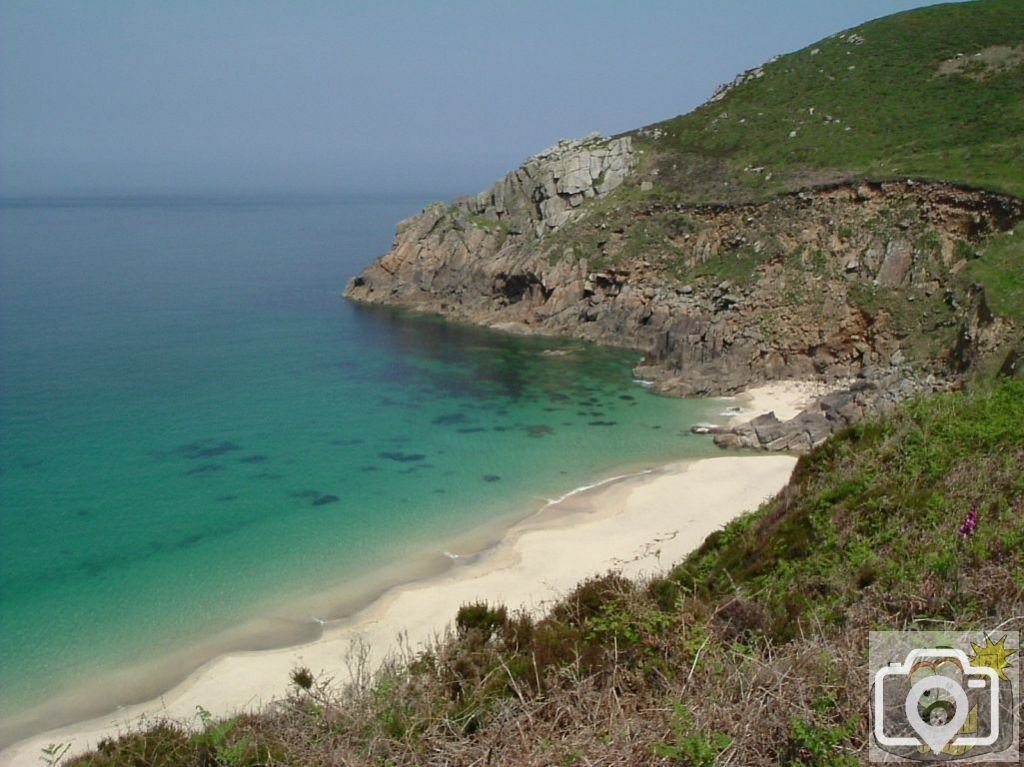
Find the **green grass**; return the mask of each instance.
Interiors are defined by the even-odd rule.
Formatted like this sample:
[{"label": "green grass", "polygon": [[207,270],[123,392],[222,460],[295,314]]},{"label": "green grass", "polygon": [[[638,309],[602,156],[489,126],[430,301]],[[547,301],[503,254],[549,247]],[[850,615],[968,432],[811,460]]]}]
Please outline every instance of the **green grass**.
[{"label": "green grass", "polygon": [[750,246],[744,246],[730,253],[726,253],[711,259],[691,270],[679,268],[676,273],[681,279],[690,278],[707,278],[713,283],[727,281],[739,286],[748,286],[757,281],[758,275],[757,268],[780,254],[776,247],[766,247],[759,252]]},{"label": "green grass", "polygon": [[473,224],[485,230],[497,232],[508,235],[508,225],[506,222],[477,215],[469,215],[468,220]]},{"label": "green grass", "polygon": [[851,285],[848,296],[850,304],[859,308],[867,314],[873,324],[882,319],[891,333],[901,339],[901,347],[912,359],[920,361],[939,359],[952,348],[957,336],[960,320],[939,291],[929,296],[922,290],[912,288],[896,289],[864,282],[859,282]]},{"label": "green grass", "polygon": [[980,255],[969,262],[963,274],[970,280],[984,285],[989,306],[998,315],[1020,321],[1024,319],[1024,229],[1020,228],[992,238],[979,251]]},{"label": "green grass", "polygon": [[[974,2],[930,7],[888,17],[849,30],[865,40],[855,45],[837,34],[764,66],[764,76],[737,87],[719,101],[706,104],[691,113],[654,125],[668,135],[660,139],[639,139],[657,159],[663,181],[673,177],[673,171],[690,172],[693,156],[716,159],[735,188],[757,194],[771,193],[816,178],[855,176],[882,178],[909,176],[945,180],[987,187],[1019,195],[1024,194],[1024,72],[1022,65],[977,79],[962,74],[938,75],[938,64],[961,53],[969,55],[993,45],[1016,45],[1024,40],[1024,14],[1018,0],[981,0]],[[765,166],[766,173],[743,172],[749,166]]]}]

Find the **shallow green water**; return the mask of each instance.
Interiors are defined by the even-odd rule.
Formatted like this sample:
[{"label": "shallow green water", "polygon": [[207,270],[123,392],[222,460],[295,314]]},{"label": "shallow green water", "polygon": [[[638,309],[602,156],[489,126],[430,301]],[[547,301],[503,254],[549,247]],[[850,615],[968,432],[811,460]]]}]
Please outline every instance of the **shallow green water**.
[{"label": "shallow green water", "polygon": [[627,466],[709,453],[710,443],[687,433],[688,424],[706,417],[712,404],[654,397],[630,378],[636,353],[558,341],[520,338],[347,304],[337,296],[347,277],[389,245],[394,222],[418,210],[423,201],[407,199],[213,199],[8,201],[0,216],[0,718],[121,669],[198,643],[258,615],[270,614],[308,623],[302,599],[423,551],[441,551],[452,537],[481,524],[524,515],[540,502]]}]

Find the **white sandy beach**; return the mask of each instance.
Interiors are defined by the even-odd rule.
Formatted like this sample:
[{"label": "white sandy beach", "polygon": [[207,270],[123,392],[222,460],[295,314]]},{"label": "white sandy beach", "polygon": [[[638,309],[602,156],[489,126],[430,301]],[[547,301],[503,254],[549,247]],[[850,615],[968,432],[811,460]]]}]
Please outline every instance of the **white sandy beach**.
[{"label": "white sandy beach", "polygon": [[785,380],[771,382],[745,391],[735,397],[722,398],[723,402],[738,408],[737,412],[728,414],[728,425],[732,426],[750,421],[759,416],[773,411],[780,421],[789,420],[797,415],[814,401],[831,392],[845,387],[850,382],[840,382],[830,385],[824,383],[808,381]]},{"label": "white sandy beach", "polygon": [[[300,665],[343,682],[348,672],[347,660],[358,643],[370,649],[371,665],[398,647],[399,636],[413,651],[444,631],[461,605],[478,599],[539,611],[589,576],[616,569],[632,577],[658,572],[678,562],[714,531],[779,491],[786,484],[797,459],[788,455],[750,456],[719,457],[667,465],[646,473],[630,476],[566,498],[511,528],[498,543],[477,556],[466,558],[444,574],[394,588],[349,618],[329,624],[320,639],[309,643],[270,651],[228,653],[212,660],[158,699],[121,709],[102,717],[53,730],[18,743],[0,753],[0,766],[38,765],[41,749],[52,743],[71,743],[73,754],[94,746],[101,738],[118,734],[141,720],[164,716],[194,723],[198,705],[218,715],[258,708],[286,692],[290,671]],[[768,391],[751,390],[739,402],[751,417],[771,409],[781,417],[815,393],[802,386],[772,384]]]}]

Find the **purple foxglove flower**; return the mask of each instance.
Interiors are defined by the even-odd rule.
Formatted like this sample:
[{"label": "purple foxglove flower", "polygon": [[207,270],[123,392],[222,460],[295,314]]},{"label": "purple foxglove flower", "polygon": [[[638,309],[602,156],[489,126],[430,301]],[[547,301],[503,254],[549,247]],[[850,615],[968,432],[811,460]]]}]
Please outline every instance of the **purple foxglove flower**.
[{"label": "purple foxglove flower", "polygon": [[961,538],[965,540],[973,534],[977,526],[979,514],[977,508],[971,508],[962,523],[958,528],[958,532]]}]

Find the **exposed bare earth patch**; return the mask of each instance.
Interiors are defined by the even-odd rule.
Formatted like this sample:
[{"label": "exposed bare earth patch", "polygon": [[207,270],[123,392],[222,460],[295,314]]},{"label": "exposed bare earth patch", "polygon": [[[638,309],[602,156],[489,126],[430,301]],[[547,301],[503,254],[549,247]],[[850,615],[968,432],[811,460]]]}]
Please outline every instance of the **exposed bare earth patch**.
[{"label": "exposed bare earth patch", "polygon": [[954,57],[942,62],[938,68],[938,74],[944,76],[959,74],[980,81],[993,74],[998,74],[1020,66],[1024,63],[1024,43],[1014,46],[996,45],[985,48],[973,54],[958,54]]}]

